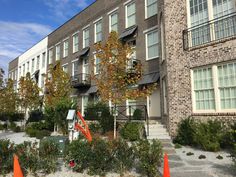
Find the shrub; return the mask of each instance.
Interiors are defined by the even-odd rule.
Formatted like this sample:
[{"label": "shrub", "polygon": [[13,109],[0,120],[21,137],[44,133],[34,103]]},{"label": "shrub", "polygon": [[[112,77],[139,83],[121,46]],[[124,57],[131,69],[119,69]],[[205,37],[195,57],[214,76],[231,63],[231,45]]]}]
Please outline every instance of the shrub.
[{"label": "shrub", "polygon": [[100,133],[101,129],[101,127],[99,123],[95,123],[93,122],[89,124],[89,129],[93,134],[96,133]]},{"label": "shrub", "polygon": [[141,139],[142,136],[144,131],[144,127],[143,123],[132,122],[128,122],[123,126],[125,127],[122,127],[120,131],[121,137],[127,140],[132,141],[136,141],[140,139]]},{"label": "shrub", "polygon": [[194,140],[203,150],[210,151],[219,151],[220,149],[220,143],[224,134],[223,129],[222,123],[218,121],[213,121],[209,120],[209,121],[205,123],[201,122],[197,124],[197,127],[194,134]]},{"label": "shrub", "polygon": [[142,110],[140,109],[135,109],[134,113],[133,114],[133,119],[136,120],[142,120],[143,116],[142,114]]},{"label": "shrub", "polygon": [[10,172],[13,168],[13,161],[12,157],[13,159],[14,149],[14,144],[12,143],[8,140],[0,140],[0,174],[4,176],[5,174]]},{"label": "shrub", "polygon": [[234,147],[231,152],[231,156],[234,163],[235,171],[236,169],[236,144],[235,142]]},{"label": "shrub", "polygon": [[15,112],[17,113],[0,113],[0,120],[3,121],[7,121],[7,120],[11,122],[15,121],[19,121],[24,120],[24,114],[23,113],[19,113]]},{"label": "shrub", "polygon": [[138,165],[137,163],[138,169],[142,174],[147,176],[150,177],[154,177],[158,176],[158,171],[157,167],[161,165],[162,153],[162,147],[160,142],[155,140],[154,139],[151,143],[147,140],[140,140],[136,145],[136,155],[138,159]]},{"label": "shrub", "polygon": [[0,124],[0,130],[4,130],[3,124]]},{"label": "shrub", "polygon": [[102,131],[102,133],[105,133],[114,129],[114,119],[112,115],[111,116],[109,108],[106,104],[99,102],[100,103],[93,104],[89,104],[85,111],[85,119],[88,120],[97,120],[99,123],[101,127]]},{"label": "shrub", "polygon": [[183,145],[193,145],[195,144],[194,139],[194,135],[196,128],[196,124],[193,119],[189,118],[182,120],[179,124],[178,126],[177,135],[174,139],[174,143],[177,143]]},{"label": "shrub", "polygon": [[11,122],[10,123],[9,127],[10,129],[10,130],[14,131],[17,125],[15,124],[17,123]]},{"label": "shrub", "polygon": [[33,122],[35,123],[28,124],[25,130],[26,134],[27,134],[31,137],[35,137],[39,139],[41,139],[46,136],[48,136],[52,133],[50,131],[46,130],[46,126],[45,123],[41,122]]},{"label": "shrub", "polygon": [[231,151],[234,147],[235,142],[236,144],[236,121],[235,123],[228,127],[227,127],[226,131],[225,131],[221,141],[220,143],[221,147],[225,148],[229,148]]}]

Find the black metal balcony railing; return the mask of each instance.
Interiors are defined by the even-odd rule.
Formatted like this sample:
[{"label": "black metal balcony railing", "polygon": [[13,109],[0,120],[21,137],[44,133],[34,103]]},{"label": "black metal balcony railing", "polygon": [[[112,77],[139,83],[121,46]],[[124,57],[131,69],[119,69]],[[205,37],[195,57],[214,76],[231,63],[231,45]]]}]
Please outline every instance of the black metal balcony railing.
[{"label": "black metal balcony railing", "polygon": [[236,37],[236,13],[232,13],[227,15],[201,24],[185,30],[183,32],[183,37],[184,49],[187,50],[193,47],[199,46],[202,45],[215,41],[219,41],[227,38]]},{"label": "black metal balcony railing", "polygon": [[91,78],[90,74],[82,73],[80,74],[78,74],[71,77],[71,83],[73,87],[77,87],[90,86],[91,84]]}]

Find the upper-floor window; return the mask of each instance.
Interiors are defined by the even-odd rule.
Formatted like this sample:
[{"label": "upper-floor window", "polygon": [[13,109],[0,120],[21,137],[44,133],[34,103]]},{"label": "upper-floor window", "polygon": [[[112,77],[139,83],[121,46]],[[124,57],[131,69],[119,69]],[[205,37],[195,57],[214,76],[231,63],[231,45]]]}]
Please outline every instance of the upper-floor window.
[{"label": "upper-floor window", "polygon": [[79,48],[79,34],[77,33],[73,35],[73,53],[78,52]]},{"label": "upper-floor window", "polygon": [[89,35],[89,27],[83,30],[83,48],[88,47],[89,47],[89,39],[90,41],[89,37],[90,33]]},{"label": "upper-floor window", "polygon": [[157,0],[145,0],[146,9],[145,14],[146,12],[146,18],[148,18],[152,16],[157,14]]},{"label": "upper-floor window", "polygon": [[40,56],[41,55],[37,56],[37,60],[36,69],[37,71],[39,69],[40,61]]},{"label": "upper-floor window", "polygon": [[64,72],[68,73],[68,64],[64,65],[63,64],[62,68]]},{"label": "upper-floor window", "polygon": [[53,49],[50,49],[49,52],[49,63],[50,65],[53,61]]},{"label": "upper-floor window", "polygon": [[[188,25],[190,28],[185,33],[190,40],[188,40],[188,47],[191,47],[207,43],[216,40],[236,35],[236,28],[235,21],[236,15],[231,13],[235,12],[235,5],[234,0],[188,0],[188,17],[189,21]],[[209,23],[205,23],[209,21]]]},{"label": "upper-floor window", "polygon": [[19,79],[21,76],[21,65],[19,68]]},{"label": "upper-floor window", "polygon": [[94,27],[95,33],[94,31],[95,35],[95,39],[94,42],[97,43],[95,42],[100,42],[102,39],[102,20],[99,20],[99,21],[95,23]]},{"label": "upper-floor window", "polygon": [[159,55],[159,43],[158,30],[156,29],[147,33],[146,34],[146,56],[147,60],[153,59],[158,57]]},{"label": "upper-floor window", "polygon": [[125,6],[126,14],[126,28],[130,27],[136,24],[136,6],[135,2],[132,2],[130,3]]},{"label": "upper-floor window", "polygon": [[27,72],[30,72],[29,67],[29,60],[27,63]]},{"label": "upper-floor window", "polygon": [[236,111],[236,62],[231,63],[227,63],[200,68],[194,69],[192,72],[193,95],[193,107],[194,111],[199,112],[215,112]]},{"label": "upper-floor window", "polygon": [[98,58],[95,54],[94,56],[94,60],[95,58],[94,63],[95,61],[94,68],[95,66],[94,71],[95,74],[99,74],[100,72],[100,61],[101,63],[100,58]]},{"label": "upper-floor window", "polygon": [[63,44],[63,48],[64,46],[63,51],[63,57],[67,57],[68,55],[68,50],[69,44],[68,40],[65,40]]},{"label": "upper-floor window", "polygon": [[18,70],[16,68],[15,73],[15,80],[17,80],[17,76]]},{"label": "upper-floor window", "polygon": [[35,69],[34,66],[35,68],[35,59],[32,59],[31,68],[31,73],[33,73]]},{"label": "upper-floor window", "polygon": [[59,43],[56,47],[56,60],[60,60],[60,45]]},{"label": "upper-floor window", "polygon": [[75,76],[79,74],[78,71],[78,60],[77,60],[73,62],[72,63],[72,76]]},{"label": "upper-floor window", "polygon": [[42,68],[46,67],[45,66],[46,57],[46,53],[45,51],[42,55]]},{"label": "upper-floor window", "polygon": [[119,13],[116,12],[112,13],[109,17],[109,26],[110,24],[109,28],[109,32],[113,31],[118,32],[118,14]]},{"label": "upper-floor window", "polygon": [[23,76],[25,76],[25,64],[23,64]]}]

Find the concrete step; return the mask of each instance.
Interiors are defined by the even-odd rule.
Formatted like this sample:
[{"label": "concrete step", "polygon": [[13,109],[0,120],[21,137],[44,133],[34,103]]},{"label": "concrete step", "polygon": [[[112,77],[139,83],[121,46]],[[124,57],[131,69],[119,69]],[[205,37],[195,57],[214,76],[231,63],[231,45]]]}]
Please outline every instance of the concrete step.
[{"label": "concrete step", "polygon": [[152,136],[154,135],[151,135],[147,136],[147,139],[157,139],[162,140],[163,139],[167,140],[171,140],[170,136],[169,135],[155,136],[156,135]]},{"label": "concrete step", "polygon": [[154,133],[165,133],[166,132],[167,134],[167,130],[163,128],[164,129],[149,129],[149,132]]},{"label": "concrete step", "polygon": [[[166,128],[166,126],[161,124],[152,124],[148,126],[150,128],[148,129],[156,128],[154,129],[162,128]],[[145,125],[145,128],[147,128],[147,125]]]},{"label": "concrete step", "polygon": [[168,155],[171,154],[176,154],[176,152],[174,148],[167,148],[163,147],[163,153],[167,153]]}]

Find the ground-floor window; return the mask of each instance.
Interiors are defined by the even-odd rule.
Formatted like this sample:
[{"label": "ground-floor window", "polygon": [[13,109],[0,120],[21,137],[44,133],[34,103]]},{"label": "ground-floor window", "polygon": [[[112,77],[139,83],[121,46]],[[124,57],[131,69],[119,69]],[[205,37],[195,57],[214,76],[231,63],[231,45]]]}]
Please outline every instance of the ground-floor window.
[{"label": "ground-floor window", "polygon": [[131,116],[133,116],[135,109],[136,111],[137,105],[137,101],[136,100],[132,100],[128,99],[127,101],[126,99],[126,115]]},{"label": "ground-floor window", "polygon": [[199,112],[197,111],[220,112],[235,111],[236,107],[236,62],[229,62],[231,63],[226,63],[208,66],[203,68],[197,68],[192,70],[193,98],[193,107],[194,111]]}]

